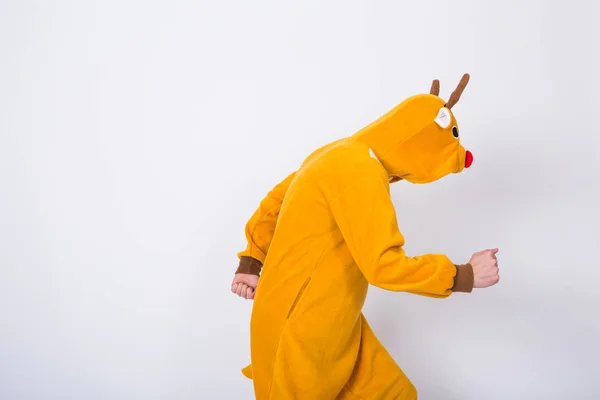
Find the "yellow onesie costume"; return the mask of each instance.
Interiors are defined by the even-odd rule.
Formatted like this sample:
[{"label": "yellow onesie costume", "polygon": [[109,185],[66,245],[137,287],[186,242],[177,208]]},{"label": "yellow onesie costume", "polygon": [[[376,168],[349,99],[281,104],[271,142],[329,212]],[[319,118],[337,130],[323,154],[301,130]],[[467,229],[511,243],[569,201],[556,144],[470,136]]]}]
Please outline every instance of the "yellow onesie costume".
[{"label": "yellow onesie costume", "polygon": [[434,81],[430,93],[410,97],[373,123],[355,134],[322,147],[309,156],[298,169],[270,191],[246,226],[247,248],[239,254],[240,264],[237,272],[261,274],[254,302],[251,321],[251,364],[242,371],[253,380],[256,399],[290,399],[322,400],[335,399],[417,399],[414,387],[376,337],[361,312],[369,284],[390,290],[443,298],[457,291],[470,292],[474,283],[471,265],[455,265],[444,255],[407,256],[403,250],[404,238],[398,229],[395,212],[390,196],[389,183],[402,179],[415,183],[429,183],[452,173],[460,172],[472,163],[472,155],[460,145],[457,123],[450,109],[458,100],[468,81],[466,74],[446,104],[439,96],[439,81]]}]

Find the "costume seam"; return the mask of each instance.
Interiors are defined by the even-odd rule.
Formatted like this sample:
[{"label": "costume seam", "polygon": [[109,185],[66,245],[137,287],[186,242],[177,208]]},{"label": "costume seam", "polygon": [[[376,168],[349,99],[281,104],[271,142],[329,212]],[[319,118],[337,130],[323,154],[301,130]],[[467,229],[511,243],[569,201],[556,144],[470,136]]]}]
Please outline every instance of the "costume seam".
[{"label": "costume seam", "polygon": [[[284,200],[288,190],[287,188],[284,194],[281,199],[277,201],[277,204],[268,210],[256,223],[250,233],[249,252],[252,253],[253,246],[257,248],[266,256],[266,251],[262,251],[259,246],[254,243],[253,237],[256,230],[259,224],[265,221],[268,216],[274,213],[277,208],[280,208]],[[288,184],[288,189],[294,179],[295,179],[297,171],[296,171],[289,175],[282,181],[270,190],[267,196],[275,190],[279,186],[291,177],[293,177]]]},{"label": "costume seam", "polygon": [[344,390],[348,391],[350,394],[360,400],[367,400],[367,399],[354,393],[349,387],[347,383],[344,387]]},{"label": "costume seam", "polygon": [[264,216],[263,216],[257,221],[252,230],[250,233],[250,245],[249,252],[252,253],[253,246],[259,249],[265,256],[266,258],[266,251],[263,251],[258,245],[254,243],[254,234],[256,231],[258,227],[258,225],[265,221],[269,215],[273,214],[274,211],[279,207],[280,207],[281,203],[279,203],[279,204],[273,207],[266,212]]}]

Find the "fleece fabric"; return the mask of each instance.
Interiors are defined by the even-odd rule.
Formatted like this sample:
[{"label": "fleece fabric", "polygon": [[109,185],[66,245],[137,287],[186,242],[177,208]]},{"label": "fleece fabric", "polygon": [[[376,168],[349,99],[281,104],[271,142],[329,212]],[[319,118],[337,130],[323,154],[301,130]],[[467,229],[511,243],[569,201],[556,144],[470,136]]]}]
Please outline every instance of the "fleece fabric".
[{"label": "fleece fabric", "polygon": [[256,399],[417,399],[416,389],[373,333],[362,312],[369,285],[392,290],[444,299],[457,291],[470,292],[473,286],[473,274],[471,265],[456,265],[444,254],[429,254],[413,257],[407,255],[403,249],[405,240],[398,228],[395,211],[390,195],[390,182],[404,180],[414,183],[428,183],[464,169],[469,157],[460,142],[457,123],[448,105],[435,94],[424,94],[408,98],[376,121],[355,134],[322,147],[309,156],[296,172],[292,173],[268,193],[246,225],[247,248],[238,254],[241,260],[238,272],[260,274],[251,317],[251,364],[242,370],[245,375],[253,380]]}]

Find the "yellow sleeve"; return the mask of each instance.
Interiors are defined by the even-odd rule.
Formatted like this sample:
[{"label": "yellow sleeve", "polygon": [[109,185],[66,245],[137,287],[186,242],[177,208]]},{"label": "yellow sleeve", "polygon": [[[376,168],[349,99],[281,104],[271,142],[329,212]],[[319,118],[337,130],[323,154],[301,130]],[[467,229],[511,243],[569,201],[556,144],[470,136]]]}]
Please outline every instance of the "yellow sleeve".
[{"label": "yellow sleeve", "polygon": [[[237,254],[241,261],[240,269],[236,272],[252,273],[256,273],[256,265],[260,269],[266,257],[275,229],[280,209],[287,190],[295,175],[295,172],[288,176],[282,181],[269,191],[265,198],[260,202],[259,206],[247,223],[245,227],[245,234],[247,242],[246,249]],[[248,267],[246,263],[252,263],[254,267]]]},{"label": "yellow sleeve", "polygon": [[[363,171],[363,175],[337,197],[330,202],[332,213],[353,258],[369,283],[387,290],[407,292],[441,298],[449,296],[453,291],[470,291],[469,284],[456,285],[455,280],[460,267],[455,266],[445,255],[430,254],[416,257],[408,257],[403,250],[404,239],[398,228],[396,215],[390,196],[388,183],[384,174],[373,174]],[[468,281],[469,277],[461,273]]]}]

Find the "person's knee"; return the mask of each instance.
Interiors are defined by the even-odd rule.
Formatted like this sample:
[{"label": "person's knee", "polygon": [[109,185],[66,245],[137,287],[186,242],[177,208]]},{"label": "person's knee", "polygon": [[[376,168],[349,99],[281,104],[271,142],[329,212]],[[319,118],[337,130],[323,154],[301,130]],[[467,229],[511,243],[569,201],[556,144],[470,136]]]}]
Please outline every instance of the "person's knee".
[{"label": "person's knee", "polygon": [[416,400],[418,399],[417,390],[410,380],[407,379],[407,382],[405,386],[404,391],[403,397],[399,397],[398,400]]},{"label": "person's knee", "polygon": [[403,374],[399,374],[397,378],[394,381],[389,389],[387,398],[398,400],[417,400],[417,392],[416,388],[410,380]]},{"label": "person's knee", "polygon": [[409,379],[401,372],[391,376],[388,374],[376,374],[368,380],[358,381],[353,381],[348,384],[344,390],[343,395],[340,395],[339,399],[354,399],[373,398],[382,399],[405,400],[417,400],[417,389]]}]

